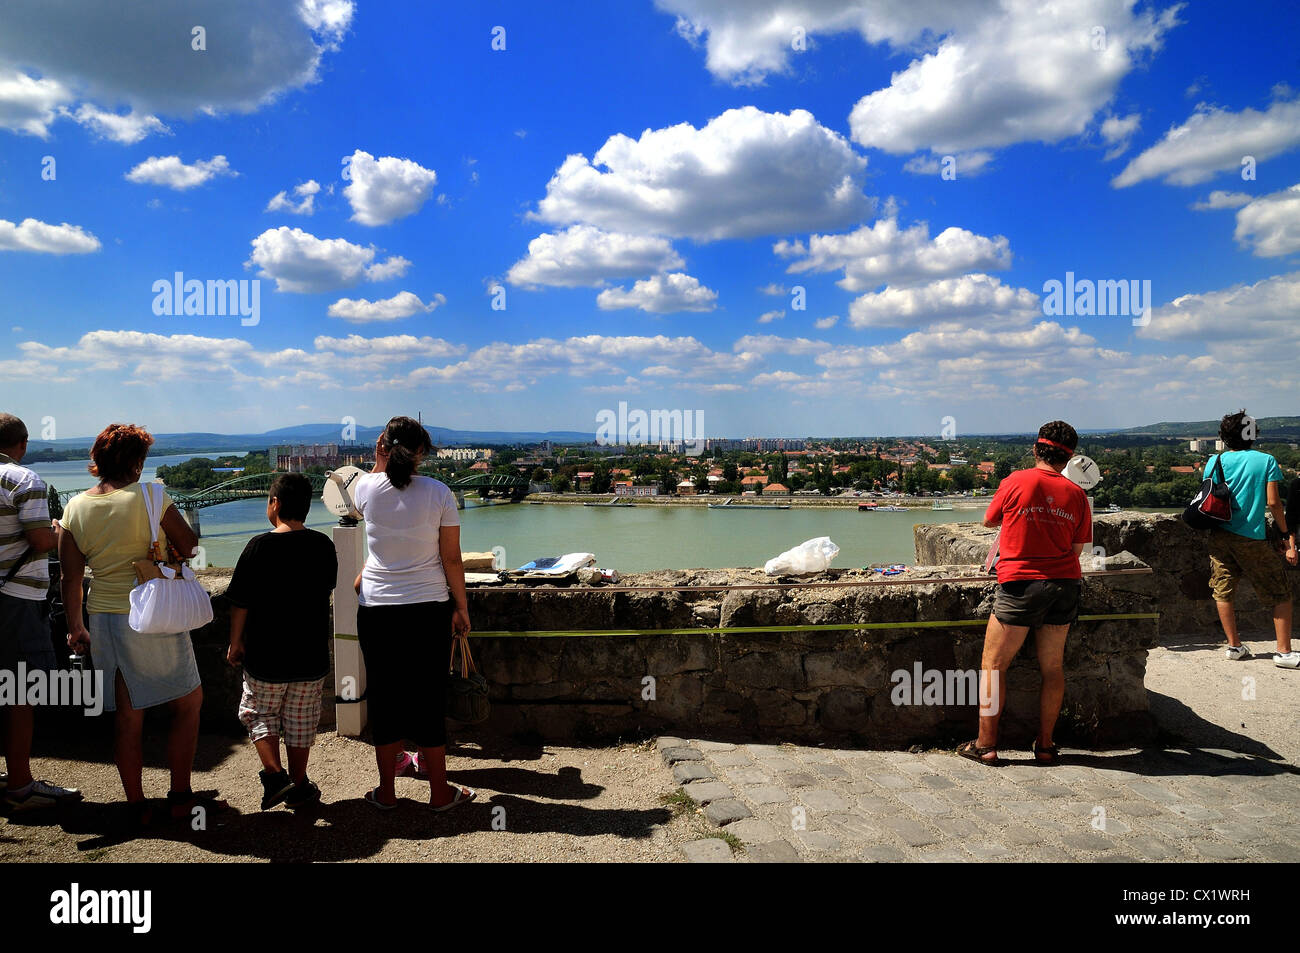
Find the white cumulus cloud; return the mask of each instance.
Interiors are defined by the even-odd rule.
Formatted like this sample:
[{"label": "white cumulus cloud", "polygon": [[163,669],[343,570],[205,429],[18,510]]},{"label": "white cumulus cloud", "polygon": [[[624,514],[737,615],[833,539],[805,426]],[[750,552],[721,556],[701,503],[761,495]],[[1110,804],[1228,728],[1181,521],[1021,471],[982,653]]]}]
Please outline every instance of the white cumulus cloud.
[{"label": "white cumulus cloud", "polygon": [[107,111],[89,103],[84,103],[75,110],[68,113],[75,121],[89,128],[100,136],[122,144],[134,144],[155,133],[169,133],[169,129],[158,117],[133,110],[123,114]]},{"label": "white cumulus cloud", "polygon": [[66,223],[51,225],[28,217],[17,225],[10,221],[0,219],[0,250],[39,252],[59,255],[97,252],[101,247],[100,241],[92,234],[80,227]]},{"label": "white cumulus cloud", "polygon": [[218,176],[235,176],[239,174],[230,167],[225,155],[219,155],[187,165],[176,155],[161,157],[151,157],[138,164],[125,174],[125,178],[133,183],[158,185],[181,191],[199,186]]},{"label": "white cumulus cloud", "polygon": [[1111,116],[1104,120],[1100,127],[1101,137],[1108,147],[1104,157],[1108,161],[1117,157],[1127,150],[1131,139],[1140,126],[1141,118],[1140,114],[1136,113],[1123,117]]},{"label": "white cumulus cloud", "polygon": [[1300,146],[1300,98],[1275,101],[1264,111],[1247,108],[1238,112],[1201,104],[1186,122],[1170,129],[1161,140],[1132,159],[1111,184],[1120,189],[1151,179],[1162,179],[1167,184],[1186,186],[1199,184],[1222,172],[1241,169],[1243,157],[1250,156],[1261,162]]},{"label": "white cumulus cloud", "polygon": [[436,293],[427,305],[414,292],[402,291],[391,298],[374,301],[363,299],[342,298],[329,306],[328,315],[356,323],[382,322],[401,319],[420,313],[429,313],[445,303],[445,296]]},{"label": "white cumulus cloud", "polygon": [[[65,115],[116,141],[130,143],[151,132],[162,132],[160,115],[190,117],[198,113],[251,112],[288,91],[315,83],[323,55],[339,46],[352,21],[352,0],[195,0],[148,4],[147,15],[124,15],[121,5],[68,0],[5,0],[4,29],[0,31],[0,126],[44,138],[52,122]],[[192,29],[201,24],[206,32],[206,50],[192,49]]]},{"label": "white cumulus cloud", "polygon": [[313,293],[335,290],[355,285],[363,281],[379,281],[403,275],[411,262],[397,255],[376,263],[376,248],[356,245],[341,238],[321,239],[300,229],[283,226],[275,229],[269,229],[252,240],[252,252],[248,264],[259,268],[259,277],[276,280],[278,292]]},{"label": "white cumulus cloud", "polygon": [[842,226],[861,219],[873,206],[862,190],[866,163],[839,134],[821,125],[805,110],[771,114],[749,106],[726,111],[698,129],[687,123],[643,132],[638,140],[621,134],[611,136],[590,160],[580,154],[569,155],[547,184],[547,193],[529,218],[556,224],[587,223],[610,231],[712,240],[750,237]]},{"label": "white cumulus cloud", "polygon": [[1300,183],[1286,189],[1259,197],[1240,208],[1236,215],[1235,239],[1259,257],[1278,257],[1300,251]]},{"label": "white cumulus cloud", "polygon": [[895,215],[845,234],[811,235],[806,245],[803,241],[775,243],[773,250],[778,257],[793,259],[786,271],[790,273],[845,271],[838,285],[848,291],[864,291],[883,284],[902,285],[954,276],[967,272],[1004,269],[1011,266],[1010,242],[1004,236],[986,237],[958,227],[948,227],[931,240],[927,223],[920,222],[901,230]]},{"label": "white cumulus cloud", "polygon": [[1253,197],[1248,193],[1223,190],[1212,190],[1205,199],[1197,202],[1191,206],[1194,210],[1201,211],[1218,210],[1232,208],[1238,208],[1249,203]]},{"label": "white cumulus cloud", "polygon": [[343,191],[353,210],[353,220],[365,225],[374,226],[383,225],[416,213],[430,198],[437,180],[436,171],[423,167],[412,160],[389,156],[377,158],[361,150],[356,150],[350,158],[347,173],[351,181]]},{"label": "white cumulus cloud", "polygon": [[56,80],[45,78],[35,78],[13,69],[0,69],[0,128],[44,139],[49,137],[49,126],[60,114],[60,108],[73,99],[69,90]]},{"label": "white cumulus cloud", "polygon": [[701,284],[697,278],[683,273],[672,273],[665,275],[658,275],[636,282],[630,291],[617,287],[604,290],[597,296],[597,305],[602,310],[613,310],[634,308],[653,313],[670,313],[684,311],[704,312],[713,310],[716,306],[717,293]]},{"label": "white cumulus cloud", "polygon": [[[1055,142],[1084,133],[1096,114],[1110,103],[1121,80],[1148,55],[1160,49],[1164,34],[1177,23],[1177,7],[1134,12],[1132,0],[1082,0],[1058,4],[1045,0],[1004,0],[996,4],[949,5],[922,47],[928,51],[891,77],[890,86],[865,95],[852,109],[849,120],[853,141],[897,155],[927,149],[940,154],[1002,147],[1021,142]],[[951,18],[958,21],[945,31],[943,20]]]},{"label": "white cumulus cloud", "polygon": [[681,268],[685,263],[667,240],[659,237],[610,232],[587,225],[575,225],[563,231],[541,235],[529,242],[527,255],[512,266],[507,275],[509,283],[522,286],[601,287],[610,279],[630,277]]},{"label": "white cumulus cloud", "polygon": [[983,318],[982,323],[1022,324],[1041,314],[1039,296],[1028,290],[1003,285],[997,278],[983,274],[972,274],[908,288],[885,288],[882,292],[862,295],[850,304],[849,322],[854,328],[913,327],[946,321],[970,321]]},{"label": "white cumulus cloud", "polygon": [[1074,0],[1068,4],[1039,0],[966,0],[960,3],[896,0],[656,0],[660,8],[677,15],[677,30],[688,42],[705,48],[707,68],[719,79],[738,84],[758,84],[767,75],[797,69],[801,55],[813,60],[815,52],[799,52],[800,38],[811,51],[815,37],[855,32],[872,47],[871,56],[911,56],[910,64],[892,74],[890,85],[861,97],[849,116],[854,141],[898,155],[928,149],[940,155],[992,148],[1028,141],[1052,142],[1084,133],[1095,115],[1108,105],[1122,79],[1160,46],[1166,32],[1177,24],[1176,8],[1135,11],[1133,0]]},{"label": "white cumulus cloud", "polygon": [[292,214],[311,216],[314,212],[314,200],[321,188],[320,184],[313,179],[295,186],[293,192],[300,200],[296,203],[289,198],[286,191],[279,192],[269,201],[265,209],[266,212],[282,211]]}]

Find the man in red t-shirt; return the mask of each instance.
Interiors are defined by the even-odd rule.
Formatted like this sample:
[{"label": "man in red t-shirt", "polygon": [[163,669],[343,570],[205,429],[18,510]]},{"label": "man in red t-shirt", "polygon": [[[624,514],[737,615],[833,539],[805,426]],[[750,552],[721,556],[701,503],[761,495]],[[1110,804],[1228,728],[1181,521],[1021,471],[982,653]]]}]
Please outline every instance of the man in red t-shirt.
[{"label": "man in red t-shirt", "polygon": [[1081,577],[1079,554],[1091,541],[1091,514],[1085,491],[1061,473],[1079,444],[1075,429],[1063,421],[1054,421],[1041,426],[1033,451],[1037,462],[1033,468],[1015,472],[1002,481],[985,514],[984,526],[1001,527],[997,568],[998,588],[986,631],[981,668],[979,737],[957,749],[960,755],[987,764],[998,765],[997,739],[1006,671],[1031,629],[1036,629],[1036,645],[1042,680],[1040,695],[1040,730],[1034,745],[1035,760],[1044,765],[1056,763],[1059,755],[1052,736],[1064,696],[1063,654],[1069,626],[1077,619]]}]

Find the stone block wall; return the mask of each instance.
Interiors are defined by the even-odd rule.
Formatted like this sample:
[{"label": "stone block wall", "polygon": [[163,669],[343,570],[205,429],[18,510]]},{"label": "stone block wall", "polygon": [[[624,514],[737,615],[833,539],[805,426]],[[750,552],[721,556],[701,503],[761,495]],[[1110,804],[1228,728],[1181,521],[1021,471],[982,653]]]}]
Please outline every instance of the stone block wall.
[{"label": "stone block wall", "polygon": [[[676,629],[676,634],[612,636],[476,636],[471,643],[480,669],[489,680],[493,709],[489,729],[564,742],[600,742],[666,733],[769,741],[832,742],[887,748],[946,743],[974,735],[977,715],[974,694],[961,704],[894,704],[896,673],[967,672],[979,668],[983,625],[800,631],[806,625],[942,622],[987,619],[993,584],[960,578],[976,573],[971,566],[937,566],[908,570],[924,584],[904,586],[879,583],[831,588],[663,591],[654,587],[752,585],[770,582],[757,570],[664,571],[626,575],[618,586],[504,586],[470,589],[470,612],[476,632]],[[1152,621],[1081,622],[1066,647],[1067,691],[1060,735],[1083,744],[1138,743],[1153,735],[1143,682],[1147,648],[1157,643]],[[202,576],[214,599],[215,622],[193,634],[205,689],[205,724],[239,730],[234,718],[240,690],[239,674],[225,662],[229,614],[224,594],[229,572]],[[1032,636],[1010,670],[1004,742],[1028,745],[1036,728],[1038,679]],[[1153,611],[1150,596],[1093,579],[1084,585],[1083,612],[1090,614],[1133,614]],[[860,570],[831,570],[810,582],[863,582],[872,578]],[[775,627],[771,632],[713,633],[710,628]],[[332,723],[332,679],[325,685],[327,718]],[[626,585],[647,591],[617,591]]]},{"label": "stone block wall", "polygon": [[[894,672],[977,670],[983,635],[983,625],[799,631],[802,625],[938,622],[987,619],[993,584],[957,579],[971,567],[939,567],[912,570],[935,581],[915,586],[871,585],[816,589],[732,589],[726,592],[617,592],[604,587],[489,588],[471,591],[469,607],[476,631],[639,629],[701,630],[687,633],[604,637],[478,637],[471,642],[481,669],[491,682],[494,728],[592,740],[662,733],[808,742],[835,741],[880,747],[904,747],[973,735],[976,725],[975,698],[967,705],[893,704]],[[1152,621],[1081,622],[1067,645],[1067,690],[1061,734],[1086,743],[1137,742],[1152,734],[1143,681],[1147,648],[1157,643]],[[1004,726],[1007,743],[1028,743],[1036,727],[1038,679],[1032,636],[1009,673],[1009,704]],[[620,585],[643,587],[764,583],[760,571],[730,570],[632,573]],[[1085,614],[1133,614],[1153,611],[1149,597],[1095,580],[1084,584]],[[854,570],[825,573],[813,581],[862,581],[870,575]],[[778,631],[715,634],[708,628],[770,627]]]}]

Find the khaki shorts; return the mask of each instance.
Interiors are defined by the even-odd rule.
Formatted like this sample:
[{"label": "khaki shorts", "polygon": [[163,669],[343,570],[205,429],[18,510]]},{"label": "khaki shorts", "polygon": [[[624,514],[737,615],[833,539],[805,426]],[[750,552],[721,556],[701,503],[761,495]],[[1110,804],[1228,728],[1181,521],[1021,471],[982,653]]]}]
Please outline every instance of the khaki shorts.
[{"label": "khaki shorts", "polygon": [[1210,533],[1209,550],[1211,567],[1210,584],[1215,602],[1233,603],[1238,581],[1243,575],[1251,582],[1262,604],[1271,607],[1291,601],[1292,595],[1282,560],[1268,540],[1247,538],[1224,530],[1214,529]]}]

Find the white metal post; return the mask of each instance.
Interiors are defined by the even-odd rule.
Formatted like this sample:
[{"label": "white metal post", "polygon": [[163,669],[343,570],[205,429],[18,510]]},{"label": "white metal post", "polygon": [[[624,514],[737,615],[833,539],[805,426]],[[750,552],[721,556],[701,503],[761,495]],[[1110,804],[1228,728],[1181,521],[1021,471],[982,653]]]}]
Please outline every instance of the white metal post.
[{"label": "white metal post", "polygon": [[338,572],[334,594],[334,654],[336,709],[336,733],[354,738],[361,734],[367,723],[365,666],[357,634],[357,618],[358,600],[354,587],[354,581],[365,561],[365,531],[362,525],[341,525],[333,527],[332,534],[338,561]]}]

